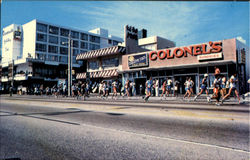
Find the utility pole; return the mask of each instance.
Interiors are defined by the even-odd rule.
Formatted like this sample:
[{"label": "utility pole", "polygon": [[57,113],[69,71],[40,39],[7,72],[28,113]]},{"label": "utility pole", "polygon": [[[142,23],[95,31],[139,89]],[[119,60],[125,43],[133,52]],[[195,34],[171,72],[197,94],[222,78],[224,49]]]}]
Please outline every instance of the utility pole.
[{"label": "utility pole", "polygon": [[73,44],[73,40],[71,40],[71,35],[69,32],[68,47],[68,96],[71,96],[72,94],[72,50],[71,48]]}]

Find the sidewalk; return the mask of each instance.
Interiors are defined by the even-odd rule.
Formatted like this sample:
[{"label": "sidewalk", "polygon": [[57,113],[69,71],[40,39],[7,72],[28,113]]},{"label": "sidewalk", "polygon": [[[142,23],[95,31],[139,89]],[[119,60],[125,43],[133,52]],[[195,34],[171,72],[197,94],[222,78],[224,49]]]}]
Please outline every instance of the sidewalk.
[{"label": "sidewalk", "polygon": [[[162,103],[166,102],[170,103],[187,104],[214,104],[215,102],[215,100],[211,100],[211,101],[212,102],[208,103],[205,95],[202,95],[198,97],[196,101],[192,100],[194,99],[194,97],[190,97],[188,100],[187,98],[183,99],[183,95],[178,95],[178,97],[150,97],[148,102],[151,103]],[[130,97],[124,96],[125,97],[118,95],[115,100],[115,96],[112,100],[112,95],[111,95],[107,97],[99,97],[98,94],[92,94],[88,97],[85,97],[84,101],[117,101],[140,102],[144,102],[144,100],[142,96],[132,96]],[[26,98],[37,99],[41,98],[45,99],[68,100],[77,100],[77,97],[63,97],[61,96],[57,97],[57,98],[51,95],[50,96],[42,95],[43,96],[37,95],[19,95],[15,94],[11,97],[18,98]],[[231,97],[230,98],[226,100],[223,104],[230,104],[234,105],[238,104],[238,102],[237,98]],[[250,97],[246,97],[244,100],[241,96],[241,104],[245,105],[249,105],[250,101]],[[10,97],[9,94],[2,94],[4,95],[0,95],[0,97]],[[83,98],[82,96],[79,100],[81,100],[83,100]]]}]

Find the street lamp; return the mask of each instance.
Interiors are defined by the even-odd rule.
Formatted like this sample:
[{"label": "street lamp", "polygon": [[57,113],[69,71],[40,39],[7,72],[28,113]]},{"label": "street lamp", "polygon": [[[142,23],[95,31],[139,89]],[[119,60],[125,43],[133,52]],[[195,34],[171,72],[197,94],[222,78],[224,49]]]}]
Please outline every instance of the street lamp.
[{"label": "street lamp", "polygon": [[69,32],[69,35],[68,42],[62,42],[62,44],[68,44],[68,96],[71,96],[72,94],[72,47],[71,47],[73,44],[73,40],[71,40],[71,35]]}]

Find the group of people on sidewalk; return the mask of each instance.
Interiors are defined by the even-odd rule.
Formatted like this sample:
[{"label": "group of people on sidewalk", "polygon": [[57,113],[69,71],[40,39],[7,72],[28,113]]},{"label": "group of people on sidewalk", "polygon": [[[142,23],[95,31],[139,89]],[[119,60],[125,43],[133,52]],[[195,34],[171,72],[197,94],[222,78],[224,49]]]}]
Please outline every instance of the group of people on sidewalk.
[{"label": "group of people on sidewalk", "polygon": [[[204,92],[206,93],[207,97],[207,102],[211,102],[211,99],[215,99],[216,101],[215,105],[220,106],[220,100],[222,104],[227,99],[228,99],[232,92],[234,92],[238,99],[239,104],[240,104],[240,100],[239,93],[237,90],[236,86],[236,82],[238,81],[236,78],[236,74],[232,75],[228,81],[225,76],[221,74],[219,68],[215,67],[215,75],[214,73],[215,78],[213,84],[213,94],[209,96],[208,87],[208,79],[209,75],[208,74],[204,74],[204,78],[202,79],[200,92],[195,96],[193,100],[196,101],[199,96]],[[191,95],[195,94],[194,93],[193,90],[194,83],[191,77],[186,77],[186,80],[184,84],[185,88],[185,93],[183,99],[188,99],[189,102]],[[161,96],[162,98],[164,94],[169,96],[169,94],[171,91],[172,84],[172,80],[171,79],[167,79],[163,82],[162,87],[162,92]],[[147,96],[143,97],[146,102],[148,101],[150,96],[152,95],[152,91],[153,83],[152,77],[150,77],[146,82],[145,87],[146,85],[146,95]],[[175,90],[178,86],[180,82],[176,81],[174,86]],[[227,92],[227,88],[229,88],[228,93]]]}]

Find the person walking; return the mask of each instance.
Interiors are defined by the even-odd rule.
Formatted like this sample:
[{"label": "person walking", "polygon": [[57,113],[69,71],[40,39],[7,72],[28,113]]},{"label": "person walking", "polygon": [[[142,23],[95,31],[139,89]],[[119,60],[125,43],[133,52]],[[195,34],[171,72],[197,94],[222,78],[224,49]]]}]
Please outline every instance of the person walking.
[{"label": "person walking", "polygon": [[126,94],[128,98],[130,95],[129,91],[130,89],[130,84],[128,79],[125,84],[125,96]]},{"label": "person walking", "polygon": [[209,103],[210,99],[210,98],[208,94],[208,90],[207,86],[208,82],[208,74],[204,74],[204,78],[202,79],[201,90],[194,98],[194,100],[195,102],[198,96],[199,96],[205,91],[207,96],[207,100]]},{"label": "person walking", "polygon": [[165,92],[166,93],[167,80],[164,80],[162,86],[162,91],[161,98],[162,98],[164,94],[166,98]]},{"label": "person walking", "polygon": [[225,95],[222,100],[222,104],[225,100],[225,99],[231,95],[232,91],[234,91],[238,99],[239,105],[240,103],[240,99],[239,94],[236,87],[236,83],[238,80],[236,78],[236,74],[233,74],[230,78],[230,86],[228,94]]},{"label": "person walking", "polygon": [[171,95],[171,90],[172,84],[172,80],[167,78],[167,93],[166,93],[168,97]]},{"label": "person walking", "polygon": [[190,97],[191,93],[190,88],[191,84],[190,80],[192,79],[188,77],[186,77],[186,80],[184,84],[186,93],[185,94],[183,98],[185,99],[185,98],[188,94],[188,99]]},{"label": "person walking", "polygon": [[115,81],[113,81],[112,85],[113,89],[113,93],[112,98],[112,100],[114,96],[116,101],[117,97],[117,84],[118,86],[117,81],[116,79]]},{"label": "person walking", "polygon": [[213,90],[213,94],[211,98],[212,99],[216,99],[216,101],[215,105],[220,106],[219,101],[221,96],[220,92],[221,88],[220,89],[221,85],[221,80],[220,75],[217,74],[215,77],[214,84],[213,82],[214,87]]},{"label": "person walking", "polygon": [[153,82],[152,81],[152,77],[150,77],[149,80],[146,81],[146,97],[144,99],[146,103],[151,95],[151,89]]}]

